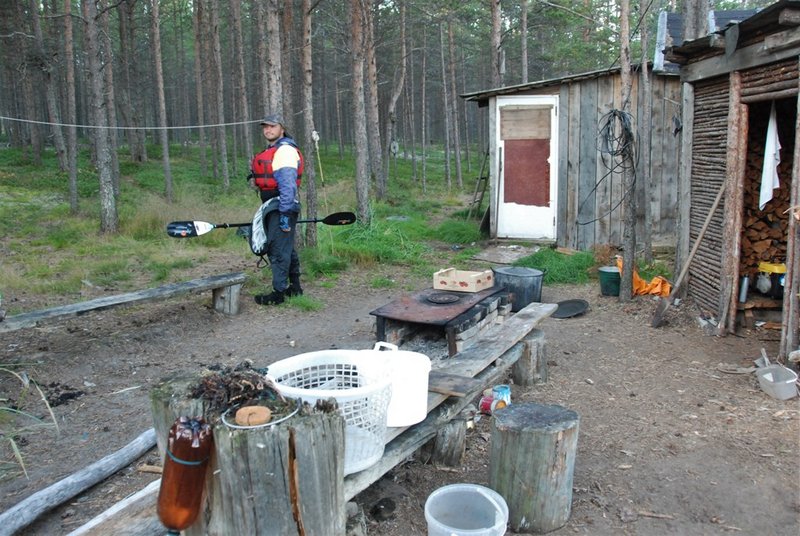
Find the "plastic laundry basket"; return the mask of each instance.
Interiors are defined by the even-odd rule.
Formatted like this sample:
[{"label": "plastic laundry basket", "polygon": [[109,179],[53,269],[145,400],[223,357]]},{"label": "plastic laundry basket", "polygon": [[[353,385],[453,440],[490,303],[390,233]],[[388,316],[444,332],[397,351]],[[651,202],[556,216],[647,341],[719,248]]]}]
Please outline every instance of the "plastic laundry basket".
[{"label": "plastic laundry basket", "polygon": [[335,399],[345,420],[345,448],[344,475],[351,474],[368,468],[382,458],[385,445],[387,410],[391,395],[391,382],[357,350],[330,350],[300,354],[277,362],[269,366],[267,376],[276,384],[276,388],[286,397],[299,398],[313,405],[319,400]]}]

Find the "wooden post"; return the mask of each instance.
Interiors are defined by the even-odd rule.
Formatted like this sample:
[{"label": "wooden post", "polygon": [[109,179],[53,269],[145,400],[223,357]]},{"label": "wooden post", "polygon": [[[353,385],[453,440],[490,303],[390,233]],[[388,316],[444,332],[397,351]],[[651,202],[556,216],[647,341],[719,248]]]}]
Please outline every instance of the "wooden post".
[{"label": "wooden post", "polygon": [[535,327],[523,340],[526,346],[520,358],[514,365],[512,369],[512,377],[514,384],[522,386],[529,386],[548,381],[548,374],[544,331]]},{"label": "wooden post", "polygon": [[[188,536],[238,534],[292,535],[319,534],[344,535],[346,521],[344,491],[344,419],[339,412],[319,412],[306,405],[298,414],[271,427],[247,429],[234,429],[214,419],[206,419],[213,423],[214,449],[205,484],[205,505],[198,520],[182,534]],[[203,416],[203,401],[189,398],[187,387],[200,380],[198,375],[165,380],[151,392],[151,404],[158,443],[163,457],[167,431],[179,415]]]},{"label": "wooden post", "polygon": [[490,486],[504,497],[509,508],[509,522],[511,531],[527,533],[547,533],[565,525],[571,513],[572,485],[578,434],[579,417],[575,412],[556,405],[542,405],[531,403],[522,403],[509,406],[493,414],[490,453]]},{"label": "wooden post", "polygon": [[428,443],[432,448],[430,462],[448,467],[460,467],[464,458],[466,447],[466,436],[469,423],[477,413],[477,408],[473,405],[469,405],[450,421],[445,423],[440,427],[434,440]]}]

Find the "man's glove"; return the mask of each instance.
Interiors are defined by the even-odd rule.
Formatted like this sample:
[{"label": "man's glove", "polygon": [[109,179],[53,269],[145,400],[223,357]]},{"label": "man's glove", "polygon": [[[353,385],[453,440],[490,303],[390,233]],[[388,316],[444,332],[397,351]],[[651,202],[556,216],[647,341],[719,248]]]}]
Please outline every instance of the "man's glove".
[{"label": "man's glove", "polygon": [[289,214],[281,213],[279,217],[279,226],[282,232],[290,232],[291,230]]}]

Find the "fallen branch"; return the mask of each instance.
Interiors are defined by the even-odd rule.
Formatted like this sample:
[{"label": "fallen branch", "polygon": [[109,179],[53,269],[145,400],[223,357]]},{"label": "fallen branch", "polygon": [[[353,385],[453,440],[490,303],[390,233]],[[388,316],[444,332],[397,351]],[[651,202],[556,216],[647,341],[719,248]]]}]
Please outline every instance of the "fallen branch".
[{"label": "fallen branch", "polygon": [[651,512],[645,511],[636,512],[639,516],[658,519],[675,520],[674,516],[666,514],[659,514]]},{"label": "fallen branch", "polygon": [[152,448],[156,443],[155,430],[151,428],[142,434],[129,444],[116,452],[109,455],[89,466],[46,488],[35,493],[0,515],[0,526],[3,534],[13,534],[36,520],[40,515],[82,492],[128,465]]}]

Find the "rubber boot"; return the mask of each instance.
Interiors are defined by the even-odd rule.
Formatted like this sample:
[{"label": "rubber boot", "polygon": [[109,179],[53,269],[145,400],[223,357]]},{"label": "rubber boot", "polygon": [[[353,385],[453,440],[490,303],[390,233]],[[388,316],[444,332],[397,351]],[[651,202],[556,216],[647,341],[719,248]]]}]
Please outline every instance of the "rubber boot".
[{"label": "rubber boot", "polygon": [[254,296],[255,302],[260,305],[277,305],[283,303],[285,300],[285,294],[284,292],[276,290],[269,294],[263,294]]},{"label": "rubber boot", "polygon": [[300,283],[300,278],[299,274],[290,274],[290,283],[288,287],[285,292],[286,296],[290,297],[293,296],[299,296],[303,295],[303,290]]}]

